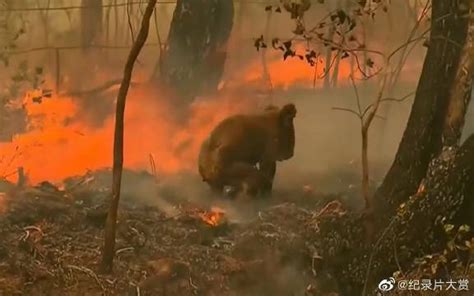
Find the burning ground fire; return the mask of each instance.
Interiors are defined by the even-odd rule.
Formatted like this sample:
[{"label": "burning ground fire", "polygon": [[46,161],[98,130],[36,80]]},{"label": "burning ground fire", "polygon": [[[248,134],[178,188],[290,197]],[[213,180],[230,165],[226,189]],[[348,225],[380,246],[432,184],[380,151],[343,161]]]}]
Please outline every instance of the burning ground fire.
[{"label": "burning ground fire", "polygon": [[211,207],[211,210],[199,214],[199,216],[202,220],[202,221],[211,226],[218,226],[223,223],[225,215],[225,211],[223,209],[216,207]]}]

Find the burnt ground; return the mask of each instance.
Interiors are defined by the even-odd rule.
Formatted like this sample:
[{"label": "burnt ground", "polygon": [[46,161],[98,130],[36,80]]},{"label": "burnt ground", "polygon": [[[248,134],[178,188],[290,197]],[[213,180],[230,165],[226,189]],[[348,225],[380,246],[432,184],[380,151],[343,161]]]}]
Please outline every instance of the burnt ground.
[{"label": "burnt ground", "polygon": [[[0,295],[258,295],[337,295],[334,281],[327,275],[319,272],[320,259],[313,242],[318,229],[318,218],[322,215],[341,215],[352,205],[346,201],[353,199],[354,189],[349,186],[340,194],[319,194],[307,187],[291,192],[280,190],[270,201],[247,204],[223,203],[210,198],[177,198],[174,187],[156,183],[154,178],[144,173],[126,172],[125,179],[132,184],[143,183],[128,190],[124,189],[119,216],[114,271],[112,275],[102,275],[97,273],[105,219],[104,203],[109,192],[110,175],[107,170],[65,180],[64,187],[58,188],[47,182],[31,187],[20,189],[8,183],[2,184],[3,193],[0,222]],[[224,213],[216,225],[210,225],[205,219],[218,214],[212,212],[211,205],[217,205]],[[161,196],[160,203],[133,194],[144,189]]]}]

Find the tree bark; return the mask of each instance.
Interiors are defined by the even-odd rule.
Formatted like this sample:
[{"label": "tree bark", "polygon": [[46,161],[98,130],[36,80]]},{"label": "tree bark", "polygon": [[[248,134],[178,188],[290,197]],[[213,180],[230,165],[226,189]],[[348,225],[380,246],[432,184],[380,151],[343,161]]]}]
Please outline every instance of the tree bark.
[{"label": "tree bark", "polygon": [[473,227],[472,211],[474,211],[474,186],[474,135],[465,141],[461,148],[451,147],[445,148],[441,154],[431,162],[421,190],[411,196],[409,200],[397,209],[397,213],[391,217],[390,223],[377,241],[373,244],[365,244],[363,240],[364,231],[362,218],[355,214],[350,214],[340,218],[326,218],[321,220],[319,224],[320,230],[316,239],[316,246],[318,253],[324,260],[324,266],[330,267],[329,272],[338,282],[341,295],[372,295],[376,287],[377,282],[392,275],[397,270],[410,270],[415,259],[441,251],[444,237],[440,235],[443,231],[443,223],[458,225],[467,224]]},{"label": "tree bark", "polygon": [[103,1],[101,0],[82,0],[82,6],[87,8],[81,9],[81,31],[82,45],[84,49],[88,48],[95,43],[100,35],[102,26],[102,17],[103,13],[102,9]]},{"label": "tree bark", "polygon": [[468,32],[457,69],[454,83],[451,89],[450,98],[447,113],[444,124],[442,138],[444,146],[454,146],[459,144],[461,138],[465,120],[465,116],[471,97],[472,84],[474,65],[472,53],[474,32],[474,26],[473,17],[469,15]]},{"label": "tree bark", "polygon": [[462,12],[456,0],[443,1],[439,0],[433,0],[432,4],[431,33],[429,45],[408,123],[399,146],[395,159],[382,184],[378,189],[375,195],[375,201],[376,213],[380,213],[378,224],[383,227],[388,222],[387,218],[394,214],[398,206],[417,191],[421,180],[425,176],[430,160],[440,152],[442,147],[442,133],[449,104],[451,90],[453,86],[462,51],[462,45],[466,42],[467,32],[467,19],[462,17]]},{"label": "tree bark", "polygon": [[330,274],[339,281],[340,295],[372,295],[378,281],[391,275],[398,270],[410,270],[416,258],[442,251],[444,239],[442,228],[445,223],[457,225],[467,224],[473,227],[474,191],[474,135],[470,136],[459,148],[459,135],[470,95],[469,68],[472,60],[471,29],[468,19],[464,17],[467,13],[467,1],[448,1],[434,0],[432,10],[432,29],[431,38],[411,114],[395,160],[382,185],[376,193],[376,214],[378,231],[377,240],[368,242],[364,239],[366,217],[355,213],[347,214],[342,217],[322,218],[319,224],[319,231],[314,243]]},{"label": "tree bark", "polygon": [[181,103],[191,102],[196,96],[216,90],[222,74],[226,57],[226,47],[233,23],[234,6],[232,0],[223,0],[219,1],[213,0],[178,0],[169,31],[167,46],[163,53],[163,62],[161,72],[161,76],[164,81],[177,95]]},{"label": "tree bark", "polygon": [[117,98],[114,143],[114,147],[113,152],[114,156],[113,167],[112,194],[109,211],[106,222],[105,233],[105,238],[102,253],[101,271],[107,273],[112,272],[113,260],[115,253],[115,242],[116,224],[118,208],[120,197],[120,192],[123,163],[124,122],[124,116],[126,99],[131,79],[134,64],[139,54],[145,43],[148,36],[150,19],[156,4],[156,0],[149,0],[148,4],[145,11],[139,33],[128,57],[124,70],[124,75]]}]

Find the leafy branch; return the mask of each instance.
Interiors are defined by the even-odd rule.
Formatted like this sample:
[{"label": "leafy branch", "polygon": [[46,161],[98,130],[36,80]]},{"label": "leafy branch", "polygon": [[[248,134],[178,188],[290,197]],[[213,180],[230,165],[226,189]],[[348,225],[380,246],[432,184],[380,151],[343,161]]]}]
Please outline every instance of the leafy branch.
[{"label": "leafy branch", "polygon": [[[271,39],[272,48],[281,51],[283,59],[298,58],[307,62],[310,66],[315,67],[318,62],[322,62],[320,53],[316,48],[324,47],[331,52],[336,51],[340,59],[353,58],[357,69],[363,79],[369,79],[381,73],[383,67],[377,67],[375,60],[391,60],[396,53],[403,49],[402,56],[396,71],[399,76],[401,66],[411,50],[407,50],[407,43],[416,43],[425,39],[429,29],[417,38],[413,38],[422,20],[426,20],[430,5],[426,5],[415,27],[410,34],[407,42],[392,52],[387,58],[381,51],[367,48],[357,35],[357,28],[361,26],[363,17],[368,17],[373,19],[378,11],[388,12],[389,0],[376,0],[374,1],[357,1],[354,7],[345,10],[339,8],[331,11],[310,28],[305,27],[304,13],[309,7],[299,8],[299,13],[291,16],[295,21],[294,36],[285,40]],[[268,47],[267,41],[262,35],[255,39],[254,45],[257,50]],[[326,77],[335,64],[335,58],[327,59],[324,74],[320,78]],[[287,5],[305,5],[306,1],[289,0],[280,2]],[[322,30],[328,27],[333,27],[335,33],[328,36]],[[295,47],[301,43],[305,49],[305,53],[298,53]],[[366,72],[365,67],[372,70],[370,74]],[[273,6],[267,6],[266,10],[271,10]],[[323,4],[325,0],[321,0],[317,2]],[[364,53],[364,59],[359,55]],[[366,56],[368,54],[373,56]]]}]

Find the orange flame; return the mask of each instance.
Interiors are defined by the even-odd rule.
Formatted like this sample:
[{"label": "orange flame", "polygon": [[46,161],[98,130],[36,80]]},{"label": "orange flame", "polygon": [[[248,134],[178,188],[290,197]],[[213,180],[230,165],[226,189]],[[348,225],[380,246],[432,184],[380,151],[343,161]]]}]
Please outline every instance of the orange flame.
[{"label": "orange flame", "polygon": [[[88,113],[77,103],[83,99],[53,95],[53,98],[44,98],[41,104],[33,102],[30,97],[25,97],[24,102],[29,122],[28,131],[15,137],[11,142],[0,142],[0,178],[6,176],[9,181],[16,181],[16,168],[23,167],[29,180],[34,183],[45,180],[59,182],[70,176],[83,174],[88,171],[111,166],[114,131],[114,114],[110,115],[100,127],[93,126],[87,118]],[[248,111],[257,104],[254,93],[249,97],[242,97],[241,92],[254,82],[262,80],[262,64],[258,59],[243,69],[243,73],[236,73],[245,86],[238,85],[239,98],[229,93],[221,93],[219,99],[202,101],[193,105],[187,123],[179,124],[174,120],[168,98],[153,88],[144,86],[134,87],[129,92],[125,114],[124,157],[124,167],[131,169],[149,169],[149,154],[153,155],[157,173],[169,174],[195,170],[200,144],[218,122],[231,114]],[[311,67],[303,60],[294,57],[284,62],[280,52],[267,51],[267,64],[273,87],[286,88],[292,86],[313,87],[315,74],[320,77],[324,71],[324,64],[318,62],[318,67]],[[339,83],[347,85],[352,66],[349,59],[342,59],[339,65]],[[316,79],[316,87],[321,85],[322,79]],[[112,110],[113,102],[109,102]]]},{"label": "orange flame", "polygon": [[[283,60],[281,52],[272,50],[267,52],[267,67],[271,82],[273,88],[278,88],[287,89],[292,86],[297,86],[309,88],[314,87],[321,87],[324,80],[326,64],[320,58],[316,66],[310,66],[307,62],[296,57],[290,58]],[[340,60],[338,70],[338,83],[344,85],[348,84],[351,73],[354,72],[354,76],[360,76],[355,69],[355,65],[351,65],[350,58]],[[250,82],[262,79],[263,71],[263,65],[261,61],[255,60],[244,69],[243,78],[244,82]],[[296,53],[303,53],[306,51],[302,48],[296,48]],[[327,75],[333,75],[332,68]],[[354,71],[351,71],[352,67],[354,67]]]},{"label": "orange flame", "polygon": [[[29,121],[29,128],[27,132],[16,136],[11,142],[0,143],[1,156],[13,159],[8,168],[0,166],[0,177],[4,171],[14,171],[18,167],[24,167],[30,181],[34,183],[45,180],[58,182],[69,176],[83,174],[88,170],[111,167],[114,129],[114,115],[109,116],[100,128],[91,126],[84,117],[84,112],[79,106],[75,98],[54,96],[50,98],[44,98],[41,104],[35,103],[25,97],[25,103]],[[149,165],[149,154],[154,155],[157,173],[173,173],[195,169],[198,152],[202,141],[219,121],[231,114],[247,110],[252,103],[248,100],[237,100],[227,97],[200,102],[192,106],[189,121],[184,124],[177,124],[171,115],[172,109],[154,88],[141,87],[131,89],[127,101],[125,120],[124,167],[132,169],[146,169]],[[8,176],[9,181],[15,181],[16,175]]]},{"label": "orange flame", "polygon": [[225,211],[217,207],[211,207],[210,211],[204,213],[200,213],[200,218],[207,224],[211,226],[217,226],[221,224],[222,222],[224,217]]}]

